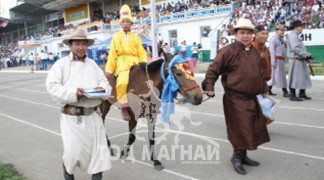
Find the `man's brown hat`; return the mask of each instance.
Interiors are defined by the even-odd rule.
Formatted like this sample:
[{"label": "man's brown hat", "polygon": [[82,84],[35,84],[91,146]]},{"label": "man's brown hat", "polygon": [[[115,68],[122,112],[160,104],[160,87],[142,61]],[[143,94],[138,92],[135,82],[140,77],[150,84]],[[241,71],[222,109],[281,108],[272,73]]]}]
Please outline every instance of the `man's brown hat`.
[{"label": "man's brown hat", "polygon": [[88,46],[92,45],[94,43],[94,39],[88,39],[86,34],[85,30],[81,29],[79,29],[77,30],[70,35],[67,39],[63,40],[63,43],[69,46],[70,44],[70,40],[87,40],[88,42]]}]

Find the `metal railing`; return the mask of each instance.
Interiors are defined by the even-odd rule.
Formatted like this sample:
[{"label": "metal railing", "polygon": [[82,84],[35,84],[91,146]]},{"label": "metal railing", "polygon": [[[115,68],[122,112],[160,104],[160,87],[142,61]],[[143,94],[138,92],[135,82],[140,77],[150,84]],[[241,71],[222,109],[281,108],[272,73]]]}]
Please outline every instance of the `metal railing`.
[{"label": "metal railing", "polygon": [[[234,5],[235,6],[233,2],[232,4],[224,6],[218,7],[202,8],[194,10],[187,11],[175,13],[171,13],[167,15],[162,15],[158,17],[157,18],[157,23],[167,23],[186,20],[197,18],[212,16],[225,14],[227,13],[231,13],[232,9],[233,10]],[[101,30],[108,30],[115,31],[120,29],[120,27],[119,23],[111,24],[106,24],[102,22],[102,26]],[[146,19],[135,20],[133,24],[133,28],[137,28],[137,27],[142,25],[145,23],[150,23],[150,18],[149,15]],[[48,36],[40,39],[40,41],[45,41],[54,37]],[[68,34],[74,30],[66,30],[62,32],[61,32],[63,36],[65,33]],[[86,32],[88,27],[85,27]]]},{"label": "metal railing", "polygon": [[[167,15],[162,15],[157,17],[157,23],[163,23],[176,21],[183,20],[188,20],[188,19],[204,17],[210,16],[219,15],[232,12],[233,6],[234,5],[226,5],[228,6],[215,7],[198,9],[194,10],[181,12],[175,13],[171,13]],[[103,24],[103,30],[108,30],[117,29],[121,28],[119,24]],[[135,27],[142,24],[147,22],[150,21],[150,18],[146,18],[142,20],[138,20],[134,21],[133,26]]]}]

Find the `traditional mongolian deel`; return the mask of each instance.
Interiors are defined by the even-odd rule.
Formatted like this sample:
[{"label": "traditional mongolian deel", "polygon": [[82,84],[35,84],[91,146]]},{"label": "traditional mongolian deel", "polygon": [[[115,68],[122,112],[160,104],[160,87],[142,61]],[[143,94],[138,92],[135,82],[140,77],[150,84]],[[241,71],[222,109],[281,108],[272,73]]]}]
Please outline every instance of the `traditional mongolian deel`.
[{"label": "traditional mongolian deel", "polygon": [[312,84],[309,73],[308,74],[307,66],[304,60],[306,59],[307,53],[306,49],[302,41],[299,37],[300,33],[294,30],[288,34],[287,41],[288,48],[289,66],[289,88],[300,89],[308,89],[312,87]]},{"label": "traditional mongolian deel", "polygon": [[[107,144],[103,122],[99,114],[94,109],[101,103],[101,99],[91,99],[83,97],[78,100],[77,97],[77,88],[92,89],[99,87],[103,87],[108,93],[109,91],[108,82],[103,72],[93,60],[86,58],[84,62],[80,61],[74,61],[72,53],[70,55],[59,60],[55,63],[49,72],[46,82],[47,89],[53,99],[63,108],[67,105],[72,106],[69,110],[66,107],[65,109],[72,112],[62,112],[60,121],[61,131],[64,149],[63,161],[67,171],[70,174],[74,174],[76,167],[80,167],[82,170],[86,170],[90,174],[95,174],[110,169],[111,165],[110,160],[110,155]],[[92,111],[84,112],[88,109]]]},{"label": "traditional mongolian deel", "polygon": [[135,65],[139,64],[141,62],[147,62],[148,59],[147,54],[142,45],[140,38],[135,34],[131,32],[125,33],[124,31],[120,31],[113,36],[112,41],[110,47],[109,55],[105,70],[106,72],[113,73],[116,77],[118,74],[116,85],[116,89],[117,93],[116,97],[118,101],[122,104],[126,104],[128,102],[126,97],[128,81],[129,81],[129,76],[130,68]]},{"label": "traditional mongolian deel", "polygon": [[262,60],[262,69],[263,77],[265,81],[265,82],[269,80],[270,80],[271,76],[271,70],[270,57],[270,53],[265,44],[259,44],[259,41],[258,43],[256,39],[252,44],[254,47],[258,52]]},{"label": "traditional mongolian deel", "polygon": [[275,35],[270,39],[269,46],[270,53],[271,59],[272,70],[272,74],[271,78],[268,82],[269,87],[270,86],[274,86],[274,85],[279,88],[287,88],[287,84],[285,68],[286,46],[287,47],[286,43],[283,38],[277,35]]},{"label": "traditional mongolian deel", "polygon": [[221,75],[221,79],[225,92],[223,99],[223,104],[227,128],[228,138],[234,149],[242,150],[243,149],[252,150],[256,149],[258,145],[262,144],[270,140],[268,132],[263,117],[261,109],[256,96],[265,92],[267,92],[267,85],[264,83],[261,71],[262,67],[260,56],[254,47],[250,48],[250,50],[245,50],[245,46],[238,41],[221,49],[212,63],[207,70],[206,77],[202,84],[204,90],[209,91],[214,91],[214,85],[219,76]]}]

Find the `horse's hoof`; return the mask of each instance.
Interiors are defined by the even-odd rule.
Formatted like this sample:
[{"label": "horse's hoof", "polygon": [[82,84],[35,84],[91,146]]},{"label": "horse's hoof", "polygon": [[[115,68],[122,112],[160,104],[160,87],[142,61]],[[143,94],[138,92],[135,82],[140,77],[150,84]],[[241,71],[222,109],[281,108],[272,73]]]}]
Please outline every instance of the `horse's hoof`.
[{"label": "horse's hoof", "polygon": [[161,164],[157,165],[154,165],[154,169],[159,170],[160,171],[164,169],[164,166]]},{"label": "horse's hoof", "polygon": [[127,152],[126,154],[124,150],[122,150],[120,155],[120,159],[126,159],[128,156]]},{"label": "horse's hoof", "polygon": [[163,170],[164,168],[164,167],[161,162],[157,160],[153,160],[154,164],[154,168],[157,170]]}]

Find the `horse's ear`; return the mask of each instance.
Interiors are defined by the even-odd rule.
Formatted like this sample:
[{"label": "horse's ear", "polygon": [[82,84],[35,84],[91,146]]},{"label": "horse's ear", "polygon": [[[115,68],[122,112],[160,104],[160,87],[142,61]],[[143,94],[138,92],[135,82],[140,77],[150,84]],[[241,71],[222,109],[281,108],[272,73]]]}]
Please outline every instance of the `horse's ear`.
[{"label": "horse's ear", "polygon": [[162,48],[161,50],[162,54],[165,59],[168,57],[166,57],[167,53],[165,53],[165,52]]}]

